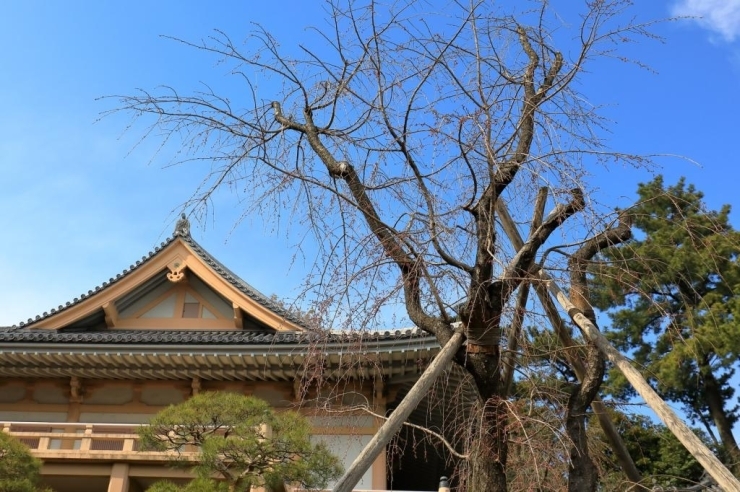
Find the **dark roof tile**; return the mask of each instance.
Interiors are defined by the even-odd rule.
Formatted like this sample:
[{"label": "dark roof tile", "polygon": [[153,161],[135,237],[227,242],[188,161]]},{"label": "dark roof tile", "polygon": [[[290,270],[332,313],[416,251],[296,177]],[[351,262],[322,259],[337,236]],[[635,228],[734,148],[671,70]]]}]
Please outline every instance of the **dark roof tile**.
[{"label": "dark roof tile", "polygon": [[416,329],[391,332],[341,333],[333,332],[327,333],[305,332],[259,332],[235,330],[231,331],[185,331],[141,330],[112,330],[81,332],[62,332],[50,330],[10,330],[0,329],[0,343],[8,344],[17,343],[102,344],[194,344],[217,345],[260,344],[265,345],[307,343],[320,340],[325,343],[336,343],[405,340],[429,338],[428,334]]}]

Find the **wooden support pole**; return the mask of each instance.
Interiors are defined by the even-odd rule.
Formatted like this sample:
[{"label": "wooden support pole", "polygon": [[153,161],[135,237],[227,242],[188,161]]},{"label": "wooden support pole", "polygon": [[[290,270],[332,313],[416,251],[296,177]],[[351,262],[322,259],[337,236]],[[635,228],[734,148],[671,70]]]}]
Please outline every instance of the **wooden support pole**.
[{"label": "wooden support pole", "polygon": [[[627,478],[634,483],[642,482],[642,477],[617,430],[614,425],[603,402],[597,397],[591,402],[591,406],[620,465]],[[535,291],[555,332],[566,351],[566,358],[573,369],[579,381],[583,380],[585,369],[583,362],[574,349],[575,345],[569,330],[560,316],[554,303],[548,294],[546,288],[540,284],[535,284]],[[504,231],[514,247],[519,250],[523,247],[524,241],[518,229],[505,204],[502,200],[498,200],[496,206],[497,213]],[[535,207],[535,213],[532,223],[532,228],[535,228],[541,223],[548,189],[542,188],[538,194]],[[513,367],[507,367],[505,370],[513,372]],[[509,363],[513,364],[513,360]]]},{"label": "wooden support pole", "polygon": [[740,492],[740,483],[720,461],[673,411],[652,388],[638,371],[630,363],[606,338],[590,320],[578,309],[573,305],[565,294],[548,274],[541,270],[538,276],[544,281],[547,288],[552,295],[578,326],[585,337],[597,346],[604,356],[619,369],[634,388],[661,420],[725,492]]},{"label": "wooden support pole", "polygon": [[331,492],[350,492],[359,481],[381,452],[407,419],[412,412],[427,393],[436,379],[448,366],[454,356],[462,345],[464,338],[462,331],[457,331],[437,355],[401,402],[346,471],[333,488]]}]

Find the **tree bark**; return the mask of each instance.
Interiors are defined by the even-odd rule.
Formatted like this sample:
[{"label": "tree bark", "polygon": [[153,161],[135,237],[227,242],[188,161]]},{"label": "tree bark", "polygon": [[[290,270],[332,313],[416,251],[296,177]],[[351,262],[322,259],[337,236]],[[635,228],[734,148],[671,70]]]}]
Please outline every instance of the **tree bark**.
[{"label": "tree bark", "polygon": [[480,423],[470,436],[470,461],[466,478],[467,490],[471,492],[507,492],[506,464],[508,453],[508,411],[505,399],[501,395],[503,381],[499,365],[501,361],[499,347],[495,346],[492,353],[467,353],[465,366],[475,382],[482,407],[480,413]]},{"label": "tree bark", "polygon": [[581,382],[573,390],[568,402],[566,417],[566,432],[572,442],[568,481],[568,492],[593,492],[597,490],[598,480],[598,470],[590,455],[587,439],[585,422],[588,408],[597,394],[603,380],[605,369],[605,360],[593,343],[589,343],[587,351],[586,370]]},{"label": "tree bark", "polygon": [[507,436],[507,427],[508,413],[504,400],[497,398],[492,398],[487,402],[481,413],[481,422],[480,429],[474,434],[471,444],[469,463],[469,472],[466,479],[466,490],[473,492],[507,492],[506,464],[508,451]]}]

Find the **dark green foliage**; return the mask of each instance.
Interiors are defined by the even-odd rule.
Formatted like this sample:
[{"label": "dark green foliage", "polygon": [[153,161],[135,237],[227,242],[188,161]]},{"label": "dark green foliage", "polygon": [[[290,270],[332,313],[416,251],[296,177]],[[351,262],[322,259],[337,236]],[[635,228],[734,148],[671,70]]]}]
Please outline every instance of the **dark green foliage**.
[{"label": "dark green foliage", "polygon": [[[727,452],[737,455],[731,461],[738,462],[737,446],[731,432],[738,415],[729,381],[735,371],[740,350],[740,325],[737,321],[740,310],[740,235],[729,223],[729,205],[717,211],[707,211],[703,202],[703,194],[681,180],[676,185],[665,187],[662,177],[638,187],[639,204],[631,210],[636,231],[634,240],[604,252],[605,263],[594,270],[593,304],[601,309],[608,310],[612,325],[608,334],[617,347],[630,353],[637,363],[644,367],[644,373],[664,398],[681,404],[693,422],[700,422],[709,430],[715,427]],[[613,393],[623,397],[632,396],[621,376],[613,374],[608,387]]]},{"label": "dark green foliage", "polygon": [[198,478],[184,486],[180,486],[174,483],[165,480],[157,482],[146,490],[148,492],[228,492],[229,488],[225,482],[219,482],[212,479]]},{"label": "dark green foliage", "polygon": [[5,492],[37,492],[43,490],[39,485],[40,479],[41,461],[33,457],[27,447],[13,437],[6,433],[0,431],[0,491]]},{"label": "dark green foliage", "polygon": [[[185,446],[197,446],[200,453],[197,464],[192,465],[195,473],[206,483],[215,474],[227,482],[229,491],[248,490],[250,486],[270,486],[278,488],[284,483],[298,484],[304,488],[321,488],[341,474],[341,467],[337,458],[330,454],[324,445],[310,443],[310,425],[304,417],[293,411],[274,412],[266,402],[256,398],[224,392],[200,394],[178,405],[171,406],[158,413],[147,426],[139,431],[144,448],[160,450],[181,450]],[[216,491],[220,488],[195,488],[209,485],[196,482],[184,489],[188,491]],[[179,464],[189,466],[188,462],[179,459]],[[162,487],[161,492],[170,490]]]},{"label": "dark green foliage", "polygon": [[[628,449],[638,469],[645,479],[645,485],[649,488],[655,485],[666,487],[685,487],[695,484],[702,478],[703,468],[665,426],[653,423],[649,418],[639,415],[627,415],[614,411],[612,418]],[[624,478],[614,457],[610,452],[606,443],[604,443],[603,465],[603,490],[624,490]],[[600,442],[604,442],[604,437],[597,425],[591,425],[591,430]],[[710,447],[705,434],[697,430],[699,437]]]}]

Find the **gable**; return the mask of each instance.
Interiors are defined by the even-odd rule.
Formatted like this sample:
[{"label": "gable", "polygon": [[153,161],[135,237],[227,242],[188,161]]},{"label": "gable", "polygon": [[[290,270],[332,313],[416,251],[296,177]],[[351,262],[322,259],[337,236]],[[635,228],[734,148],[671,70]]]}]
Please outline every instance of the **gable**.
[{"label": "gable", "polygon": [[258,330],[303,331],[299,323],[271,304],[268,299],[230,272],[188,237],[175,236],[159,250],[131,269],[89,295],[68,306],[30,323],[27,327],[34,329],[95,329],[236,330]]},{"label": "gable", "polygon": [[[169,281],[164,273],[158,277],[159,283],[143,292],[133,292],[128,297],[116,302],[117,317],[109,328],[122,329],[239,329],[244,328],[235,319],[233,304],[194,275],[185,276],[175,284]],[[243,313],[240,318],[245,319]]]}]

